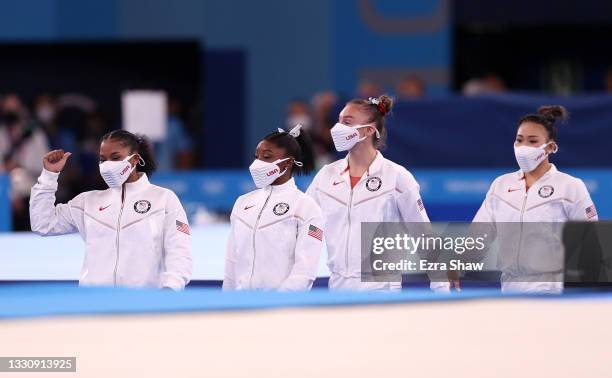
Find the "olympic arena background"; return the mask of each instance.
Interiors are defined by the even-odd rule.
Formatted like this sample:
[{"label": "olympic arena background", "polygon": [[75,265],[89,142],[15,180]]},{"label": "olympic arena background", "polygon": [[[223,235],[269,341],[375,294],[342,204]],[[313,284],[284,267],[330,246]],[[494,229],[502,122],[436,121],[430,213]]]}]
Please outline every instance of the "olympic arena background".
[{"label": "olympic arena background", "polygon": [[[284,1],[134,0],[0,0],[0,95],[16,94],[34,117],[49,98],[63,121],[46,129],[48,146],[79,152],[70,162],[61,200],[101,185],[88,145],[102,131],[122,127],[122,94],[131,90],[159,90],[168,95],[169,113],[182,132],[167,134],[174,144],[160,147],[160,170],[151,181],[176,191],[193,225],[193,283],[182,293],[119,289],[80,289],[76,285],[85,247],[78,235],[44,238],[28,233],[16,195],[28,181],[18,171],[0,170],[0,357],[77,356],[77,372],[66,376],[366,376],[390,374],[425,376],[609,376],[611,297],[605,288],[595,291],[568,290],[562,297],[501,296],[497,285],[468,286],[460,293],[432,294],[423,286],[410,286],[398,294],[330,293],[324,289],[328,273],[323,255],[315,288],[311,293],[220,293],[224,255],[229,227],[227,215],[238,196],[254,188],[247,169],[257,142],[267,133],[309,115],[312,124],[334,120],[346,99],[386,92],[398,100],[387,126],[389,134],[384,156],[405,166],[417,178],[428,214],[433,221],[471,221],[495,176],[517,169],[512,150],[517,119],[544,104],[562,104],[572,113],[569,122],[559,128],[559,152],[552,160],[558,168],[585,181],[602,221],[612,219],[612,50],[607,48],[612,32],[612,4],[593,0],[572,1],[386,0]],[[321,161],[341,157],[332,151],[323,151]],[[298,187],[305,189],[312,177],[299,178]]]}]

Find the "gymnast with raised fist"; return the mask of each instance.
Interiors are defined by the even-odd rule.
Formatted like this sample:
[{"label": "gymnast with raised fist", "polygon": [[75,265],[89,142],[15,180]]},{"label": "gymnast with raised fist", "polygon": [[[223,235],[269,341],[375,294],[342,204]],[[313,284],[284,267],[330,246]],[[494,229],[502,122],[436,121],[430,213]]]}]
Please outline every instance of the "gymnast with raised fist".
[{"label": "gymnast with raised fist", "polygon": [[190,230],[185,212],[175,193],[168,189],[151,184],[148,179],[155,169],[155,164],[147,142],[144,137],[122,130],[116,130],[104,135],[100,145],[100,174],[108,186],[107,190],[97,190],[81,193],[66,204],[55,204],[59,175],[72,153],[54,149],[43,157],[43,170],[31,192],[30,205],[31,229],[42,236],[48,236],[79,233],[85,242],[85,254],[79,280],[80,285],[137,287],[182,290],[190,280],[192,267]]}]

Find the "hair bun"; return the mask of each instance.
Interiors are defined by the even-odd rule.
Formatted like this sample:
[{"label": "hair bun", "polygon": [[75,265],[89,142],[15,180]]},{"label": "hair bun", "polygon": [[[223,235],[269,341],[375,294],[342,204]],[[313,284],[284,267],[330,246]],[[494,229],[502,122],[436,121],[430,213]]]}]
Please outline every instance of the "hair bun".
[{"label": "hair bun", "polygon": [[547,119],[550,123],[555,123],[558,121],[564,122],[568,119],[569,115],[568,111],[563,106],[557,105],[549,105],[545,106],[541,106],[538,110],[538,114]]},{"label": "hair bun", "polygon": [[380,112],[383,116],[385,116],[391,112],[393,105],[393,99],[389,96],[385,95],[381,95],[378,99],[378,105],[377,105]]}]

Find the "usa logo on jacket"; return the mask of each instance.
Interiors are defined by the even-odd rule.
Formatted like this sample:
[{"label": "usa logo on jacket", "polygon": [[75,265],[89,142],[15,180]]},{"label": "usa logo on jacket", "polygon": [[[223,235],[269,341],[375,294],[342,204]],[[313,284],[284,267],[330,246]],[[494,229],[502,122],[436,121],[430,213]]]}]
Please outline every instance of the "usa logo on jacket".
[{"label": "usa logo on jacket", "polygon": [[289,205],[286,203],[282,202],[277,204],[276,204],[273,209],[274,214],[280,216],[286,214],[289,209]]},{"label": "usa logo on jacket", "polygon": [[546,186],[542,186],[538,191],[539,196],[543,198],[547,198],[551,196],[554,192],[554,188],[553,187],[549,185],[544,185]]},{"label": "usa logo on jacket", "polygon": [[368,179],[367,178],[366,185],[365,183],[367,190],[374,192],[372,191],[376,191],[380,189],[382,182],[380,178],[378,177],[372,177]]},{"label": "usa logo on jacket", "polygon": [[146,213],[150,210],[151,206],[151,203],[147,200],[140,200],[134,203],[134,209],[137,213],[142,214]]}]

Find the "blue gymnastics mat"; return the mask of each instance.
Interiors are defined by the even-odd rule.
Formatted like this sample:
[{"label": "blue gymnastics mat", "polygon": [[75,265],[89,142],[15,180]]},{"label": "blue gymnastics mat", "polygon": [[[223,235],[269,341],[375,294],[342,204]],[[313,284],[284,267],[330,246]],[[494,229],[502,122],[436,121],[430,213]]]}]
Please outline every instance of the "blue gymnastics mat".
[{"label": "blue gymnastics mat", "polygon": [[575,292],[557,296],[502,295],[499,290],[487,289],[464,290],[460,293],[438,294],[424,289],[406,290],[396,293],[356,292],[330,292],[326,290],[314,290],[310,292],[287,293],[271,292],[223,292],[217,289],[203,288],[188,289],[182,292],[170,292],[154,290],[115,288],[86,288],[68,284],[11,284],[0,287],[0,319],[21,318],[48,316],[120,314],[166,313],[189,312],[228,311],[304,307],[418,303],[442,301],[460,301],[480,299],[525,297],[555,300],[592,298],[606,300],[612,299],[612,293],[588,293]]}]

